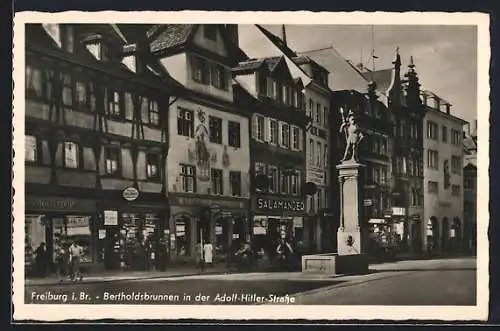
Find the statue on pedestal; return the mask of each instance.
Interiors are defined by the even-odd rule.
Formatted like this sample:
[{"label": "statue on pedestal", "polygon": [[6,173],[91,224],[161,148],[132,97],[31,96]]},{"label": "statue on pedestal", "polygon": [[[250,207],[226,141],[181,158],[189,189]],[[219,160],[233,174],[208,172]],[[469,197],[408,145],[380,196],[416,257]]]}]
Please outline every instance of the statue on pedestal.
[{"label": "statue on pedestal", "polygon": [[343,108],[340,108],[340,112],[342,117],[342,123],[339,132],[345,134],[346,140],[346,146],[342,162],[348,160],[349,153],[351,155],[350,160],[355,161],[359,161],[358,152],[358,148],[360,143],[364,137],[361,129],[357,123],[355,115],[350,109],[346,119]]}]

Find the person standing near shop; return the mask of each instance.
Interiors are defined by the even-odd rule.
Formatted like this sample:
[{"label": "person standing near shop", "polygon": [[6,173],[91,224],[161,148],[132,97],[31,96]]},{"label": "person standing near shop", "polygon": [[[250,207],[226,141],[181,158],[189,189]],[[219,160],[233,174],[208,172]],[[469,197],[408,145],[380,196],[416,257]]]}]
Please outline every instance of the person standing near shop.
[{"label": "person standing near shop", "polygon": [[82,281],[83,277],[83,276],[80,271],[80,263],[81,257],[83,253],[83,248],[76,243],[74,240],[69,248],[69,251],[71,267],[71,279],[74,283],[78,280]]},{"label": "person standing near shop", "polygon": [[35,271],[37,276],[42,277],[46,277],[47,275],[48,263],[47,252],[46,247],[44,242],[43,241],[35,251]]},{"label": "person standing near shop", "polygon": [[206,241],[203,247],[204,258],[204,262],[208,265],[206,266],[212,267],[213,265],[213,246],[210,242]]}]

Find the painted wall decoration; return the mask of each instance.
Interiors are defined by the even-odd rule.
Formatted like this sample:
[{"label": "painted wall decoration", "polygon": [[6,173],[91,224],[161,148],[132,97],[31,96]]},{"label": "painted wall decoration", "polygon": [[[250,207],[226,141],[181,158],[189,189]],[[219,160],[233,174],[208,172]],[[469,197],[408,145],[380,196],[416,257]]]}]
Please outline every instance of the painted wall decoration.
[{"label": "painted wall decoration", "polygon": [[200,109],[197,113],[199,123],[196,127],[194,135],[194,141],[188,149],[188,160],[197,165],[197,176],[199,181],[209,181],[211,174],[211,166],[218,160],[215,152],[211,151],[208,146],[209,132],[207,126],[205,113]]}]

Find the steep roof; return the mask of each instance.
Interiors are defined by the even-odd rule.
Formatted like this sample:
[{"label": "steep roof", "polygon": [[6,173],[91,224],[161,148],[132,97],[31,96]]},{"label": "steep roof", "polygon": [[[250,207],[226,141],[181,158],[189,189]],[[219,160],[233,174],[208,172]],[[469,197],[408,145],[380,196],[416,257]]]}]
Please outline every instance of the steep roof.
[{"label": "steep roof", "polygon": [[[196,25],[194,24],[166,24],[159,27],[155,27],[154,35],[157,35],[151,42],[150,48],[152,52],[160,51],[161,50],[171,48],[179,48],[183,46],[188,42],[189,38],[195,29]],[[149,33],[149,38],[153,37],[153,33],[150,28]]]},{"label": "steep roof", "polygon": [[330,47],[314,50],[299,52],[300,55],[307,56],[330,72],[328,79],[329,86],[333,91],[340,90],[356,90],[360,92],[366,92],[368,83],[368,81],[346,61],[334,47],[330,46]]}]

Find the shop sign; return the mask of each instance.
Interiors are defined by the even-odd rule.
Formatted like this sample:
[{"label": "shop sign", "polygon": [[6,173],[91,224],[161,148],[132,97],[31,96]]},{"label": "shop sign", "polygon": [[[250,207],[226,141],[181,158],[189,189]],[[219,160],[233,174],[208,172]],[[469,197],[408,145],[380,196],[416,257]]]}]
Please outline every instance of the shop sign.
[{"label": "shop sign", "polygon": [[247,209],[247,201],[243,200],[233,200],[219,199],[215,199],[208,197],[189,197],[170,195],[169,198],[171,205],[190,206],[201,206],[210,207],[215,205],[221,208],[234,209]]},{"label": "shop sign", "polygon": [[256,198],[256,208],[262,210],[273,210],[290,211],[299,212],[304,211],[305,205],[303,201],[297,200],[284,200],[268,198]]},{"label": "shop sign", "polygon": [[405,208],[403,207],[392,207],[392,215],[395,216],[404,216],[405,214]]},{"label": "shop sign", "polygon": [[114,210],[105,210],[104,213],[104,225],[114,226],[118,225],[118,211]]},{"label": "shop sign", "polygon": [[129,186],[122,191],[122,195],[124,199],[128,201],[132,201],[136,200],[139,196],[139,192],[135,187],[131,186]]},{"label": "shop sign", "polygon": [[63,197],[44,197],[26,196],[26,202],[25,209],[28,211],[63,211],[80,212],[91,213],[96,211],[96,202],[91,200],[75,199]]}]

